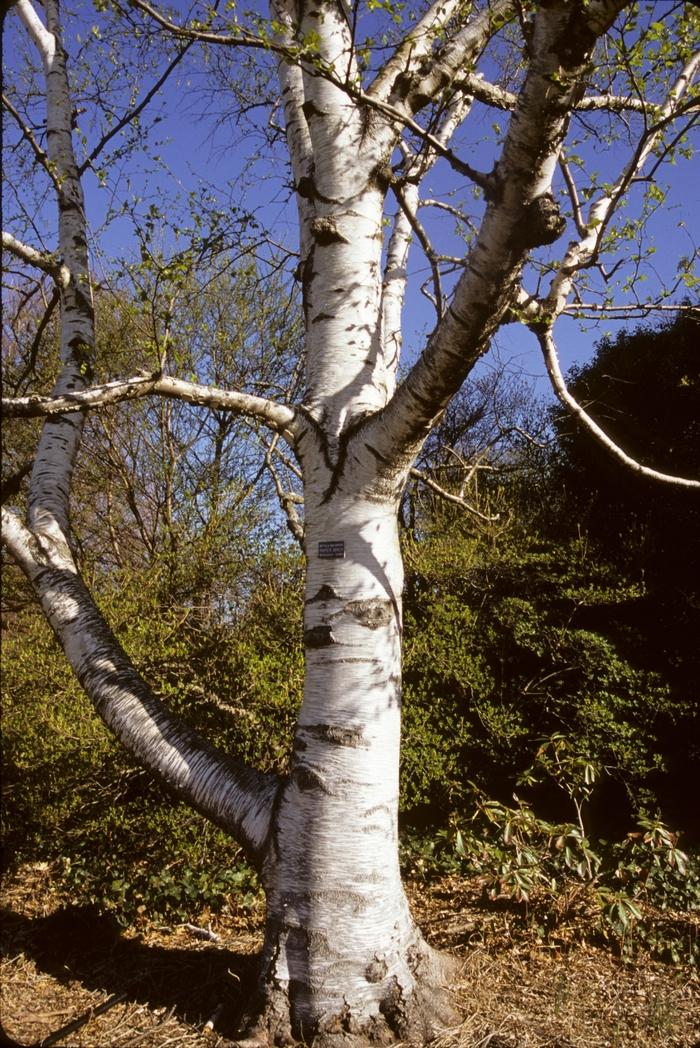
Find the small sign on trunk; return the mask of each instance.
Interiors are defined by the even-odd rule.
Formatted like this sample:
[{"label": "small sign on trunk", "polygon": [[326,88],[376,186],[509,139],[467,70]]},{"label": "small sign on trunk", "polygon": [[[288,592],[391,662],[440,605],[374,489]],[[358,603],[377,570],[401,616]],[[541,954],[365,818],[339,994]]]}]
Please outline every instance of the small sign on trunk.
[{"label": "small sign on trunk", "polygon": [[344,559],[345,555],[345,546],[344,541],[323,541],[318,543],[318,557],[328,559]]}]

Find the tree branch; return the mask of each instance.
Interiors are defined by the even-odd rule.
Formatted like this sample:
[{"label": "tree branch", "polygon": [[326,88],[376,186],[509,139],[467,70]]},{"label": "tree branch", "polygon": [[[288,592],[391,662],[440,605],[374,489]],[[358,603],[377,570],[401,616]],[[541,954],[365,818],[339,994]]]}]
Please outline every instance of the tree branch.
[{"label": "tree branch", "polygon": [[70,279],[70,273],[67,267],[60,262],[54,255],[40,251],[18,240],[8,232],[2,230],[2,248],[9,251],[26,263],[48,274],[61,286],[66,286]]},{"label": "tree branch", "polygon": [[[572,109],[577,112],[605,111],[617,113],[636,112],[645,115],[654,115],[660,112],[660,106],[635,96],[620,96],[608,93],[600,95],[585,95],[574,103]],[[461,89],[473,95],[475,99],[488,106],[504,111],[512,111],[517,103],[517,94],[485,80],[481,73],[470,73],[455,82]]]},{"label": "tree branch", "polygon": [[396,197],[410,225],[421,245],[431,268],[435,295],[435,307],[439,320],[444,315],[444,301],[438,264],[436,254],[424,229],[406,198],[405,192],[398,183],[392,186]]},{"label": "tree branch", "polygon": [[26,379],[34,369],[44,333],[60,300],[60,294],[58,289],[54,288],[43,314],[38,324],[30,347],[28,359],[26,365],[13,386],[16,394]]},{"label": "tree branch", "polygon": [[[516,5],[512,0],[496,0],[465,23],[459,18],[460,6],[448,0],[438,0],[410,32],[375,78],[367,94],[377,100],[405,106],[408,115],[416,112],[435,98],[448,84],[453,82],[469,62],[478,56],[489,39],[499,28],[513,17]],[[454,17],[458,26],[436,50],[435,43],[441,33]]]},{"label": "tree branch", "polygon": [[88,409],[97,409],[108,405],[152,395],[158,395],[216,409],[232,411],[257,418],[282,435],[293,445],[296,437],[296,414],[293,408],[253,395],[199,384],[165,376],[139,376],[95,386],[73,393],[67,393],[57,396],[32,396],[17,398],[2,398],[2,413],[4,417],[33,417],[48,416]]},{"label": "tree branch", "polygon": [[195,41],[188,40],[167,67],[165,71],[144,96],[140,103],[126,114],[104,135],[79,167],[78,174],[82,175],[110,141],[131,121],[141,113],[165,83],[173,71],[182,60]]},{"label": "tree branch", "polygon": [[[578,24],[565,4],[538,7],[531,45],[533,55],[496,168],[486,211],[450,304],[421,355],[382,412],[370,422],[372,445],[390,460],[413,447],[418,448],[449,401],[488,346],[491,337],[517,299],[521,269],[530,251],[537,246],[555,242],[566,226],[551,193],[551,184],[571,109],[595,39],[591,30],[596,23],[604,32],[626,0],[613,0],[578,8]],[[561,75],[561,41],[566,38],[566,76]]]},{"label": "tree branch", "polygon": [[629,455],[613,441],[576,400],[567,387],[560,368],[556,347],[551,328],[533,328],[541,346],[549,376],[556,395],[567,411],[579,420],[596,441],[629,469],[638,474],[653,480],[680,487],[692,489],[700,489],[700,481],[666,474],[643,465]]},{"label": "tree branch", "polygon": [[169,18],[163,15],[146,0],[128,0],[130,6],[139,10],[173,35],[182,39],[229,46],[245,46],[280,54],[289,58],[298,59],[301,48],[291,50],[269,39],[265,39],[242,31],[234,34],[225,34],[197,28],[178,25]]},{"label": "tree branch", "polygon": [[303,500],[292,491],[285,490],[272,460],[272,456],[275,449],[276,436],[267,448],[265,456],[265,465],[272,479],[281,506],[286,516],[288,528],[303,551],[304,545],[304,527],[297,512],[296,506],[303,504]]},{"label": "tree branch", "polygon": [[46,172],[53,183],[55,190],[60,193],[61,187],[60,182],[51,164],[47,155],[37,141],[32,132],[24,123],[19,113],[4,93],[2,96],[2,104],[14,118],[21,132],[23,137],[29,144],[39,164]]},{"label": "tree branch", "polygon": [[41,56],[45,71],[48,71],[55,55],[56,47],[56,41],[54,36],[43,24],[29,0],[17,0],[16,8],[28,32]]},{"label": "tree branch", "polygon": [[412,467],[410,471],[410,475],[445,500],[455,504],[481,520],[488,523],[495,523],[500,519],[500,515],[490,516],[483,513],[461,496],[453,493],[442,487],[427,474],[417,468]]},{"label": "tree branch", "polygon": [[99,715],[131,755],[171,790],[241,842],[254,862],[260,863],[269,830],[270,818],[279,785],[278,777],[259,773],[219,751],[167,710],[137,672],[94,603],[66,548],[58,550],[53,542],[26,529],[15,514],[2,507],[2,540],[29,580],[77,678]]},{"label": "tree branch", "polygon": [[593,203],[585,220],[578,213],[577,224],[583,224],[583,233],[579,241],[570,244],[542,304],[544,312],[552,319],[559,315],[565,308],[573,285],[575,274],[592,263],[598,255],[605,231],[618,205],[652,153],[661,133],[666,126],[677,117],[683,108],[682,100],[700,66],[700,52],[696,52],[685,65],[672,88],[664,105],[659,109],[660,115],[656,123],[648,128],[641,137],[631,158],[622,173],[610,189]]}]

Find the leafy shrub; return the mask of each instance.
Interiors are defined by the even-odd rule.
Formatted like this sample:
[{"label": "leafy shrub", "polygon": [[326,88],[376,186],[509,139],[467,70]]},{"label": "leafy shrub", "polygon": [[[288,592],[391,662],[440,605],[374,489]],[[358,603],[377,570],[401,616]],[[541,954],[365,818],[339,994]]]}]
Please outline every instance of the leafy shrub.
[{"label": "leafy shrub", "polygon": [[529,805],[517,798],[515,807],[483,798],[470,825],[454,830],[454,850],[462,861],[462,871],[476,877],[489,900],[509,900],[527,905],[528,919],[543,940],[553,938],[562,924],[581,921],[578,934],[594,935],[615,945],[625,956],[634,956],[641,947],[661,960],[689,963],[700,961],[700,934],[686,918],[700,903],[700,860],[685,854],[677,845],[677,838],[660,820],[640,819],[639,828],[614,845],[590,841],[575,823],[550,823],[537,817]]},{"label": "leafy shrub", "polygon": [[473,783],[469,815],[454,813],[450,827],[429,835],[405,833],[402,846],[402,867],[412,878],[427,879],[447,875],[465,878],[479,890],[485,905],[507,905],[541,940],[559,946],[574,938],[594,937],[613,945],[624,957],[634,957],[641,949],[661,960],[692,964],[700,960],[700,924],[689,917],[700,912],[700,855],[688,855],[678,847],[678,837],[658,817],[638,816],[636,828],[614,843],[592,837],[587,831],[588,809],[605,772],[577,751],[563,734],[556,733],[539,745],[532,765],[522,774],[519,785],[530,786],[545,778],[551,780],[565,797],[573,820],[555,822],[539,817],[532,805],[514,793],[511,805],[490,798]]},{"label": "leafy shrub", "polygon": [[[406,642],[404,668],[405,728],[402,807],[405,826],[436,825],[471,796],[469,779],[490,796],[505,802],[532,761],[533,739],[558,732],[606,773],[595,809],[588,813],[598,832],[619,835],[632,828],[635,817],[684,792],[676,759],[682,734],[692,732],[697,713],[693,695],[649,659],[649,630],[636,619],[638,608],[646,603],[645,589],[593,554],[583,536],[557,544],[528,531],[502,534],[495,543],[476,546],[461,520],[452,520],[417,542],[407,542]],[[538,806],[550,818],[561,818],[563,806],[552,781],[537,785]],[[454,550],[454,567],[444,553]],[[470,561],[459,552],[462,545],[470,554]]]},{"label": "leafy shrub", "polygon": [[[3,647],[4,731],[4,864],[32,861],[51,861],[68,896],[116,910],[123,921],[143,915],[164,919],[190,919],[200,907],[250,906],[260,897],[257,882],[236,844],[183,804],[175,801],[128,757],[100,721],[73,676],[44,619],[31,603],[6,616]],[[244,613],[232,620],[203,626],[193,608],[167,600],[160,565],[146,573],[109,575],[97,589],[102,608],[133,660],[162,698],[214,743],[266,769],[284,770],[302,679],[299,579],[295,558],[278,557],[272,567],[264,558]]]}]

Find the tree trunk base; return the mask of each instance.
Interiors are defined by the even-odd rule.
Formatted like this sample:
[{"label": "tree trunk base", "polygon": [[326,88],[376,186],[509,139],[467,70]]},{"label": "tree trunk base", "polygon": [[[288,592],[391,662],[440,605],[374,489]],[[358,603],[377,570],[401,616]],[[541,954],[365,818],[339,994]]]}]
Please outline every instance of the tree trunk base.
[{"label": "tree trunk base", "polygon": [[397,1044],[420,1046],[428,1044],[461,1018],[450,985],[459,972],[459,962],[449,955],[437,952],[422,941],[413,947],[406,966],[411,976],[411,985],[402,986],[396,975],[385,981],[375,1007],[368,1011],[366,1001],[356,1006],[346,1000],[337,1014],[325,1014],[307,1031],[295,1018],[295,999],[289,986],[276,985],[263,977],[256,1004],[240,1020],[238,1037],[232,1042],[238,1048],[288,1048],[305,1044],[309,1048],[364,1048]]}]

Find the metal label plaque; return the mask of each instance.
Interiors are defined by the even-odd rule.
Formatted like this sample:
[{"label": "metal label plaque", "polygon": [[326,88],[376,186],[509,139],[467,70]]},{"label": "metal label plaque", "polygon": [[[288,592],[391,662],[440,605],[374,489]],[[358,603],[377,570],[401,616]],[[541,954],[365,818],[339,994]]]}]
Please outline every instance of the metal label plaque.
[{"label": "metal label plaque", "polygon": [[318,557],[326,559],[344,559],[345,555],[345,548],[344,541],[323,541],[318,543]]}]

